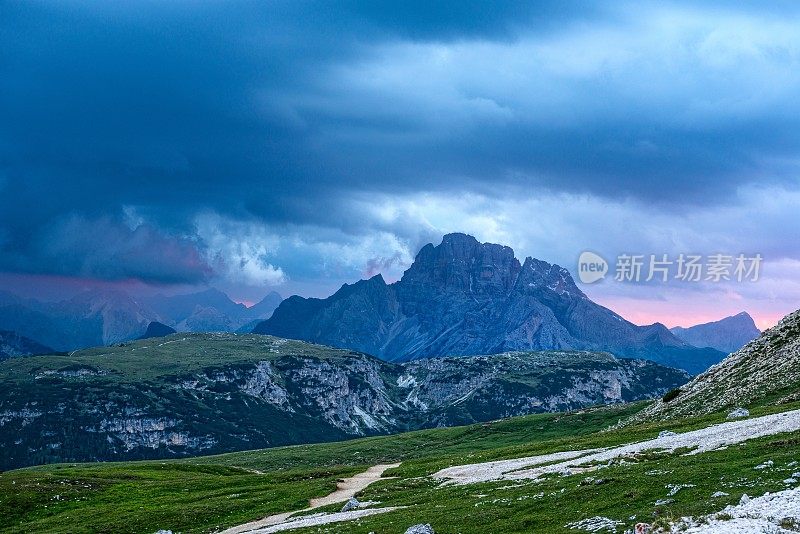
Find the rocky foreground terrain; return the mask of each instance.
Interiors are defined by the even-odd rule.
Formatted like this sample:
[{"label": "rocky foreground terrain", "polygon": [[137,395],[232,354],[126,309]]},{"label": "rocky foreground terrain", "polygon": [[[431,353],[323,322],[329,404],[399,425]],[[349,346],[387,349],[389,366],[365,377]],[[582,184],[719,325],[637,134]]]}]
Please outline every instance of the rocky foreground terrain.
[{"label": "rocky foreground terrain", "polygon": [[618,359],[608,354],[587,352],[511,353],[489,356],[424,360],[401,364],[386,363],[366,354],[266,336],[226,334],[177,334],[78,352],[72,354],[11,359],[0,364],[0,378],[5,386],[0,394],[0,465],[4,468],[57,461],[161,458],[331,440],[438,426],[449,426],[531,413],[573,410],[592,405],[626,402],[658,396],[688,380],[687,374],[646,361]]},{"label": "rocky foreground terrain", "polygon": [[721,360],[726,354],[713,348],[697,348],[675,336],[663,325],[636,326],[608,309],[593,302],[578,288],[568,271],[562,267],[529,257],[521,264],[510,247],[489,243],[479,243],[473,236],[449,233],[438,246],[429,244],[422,248],[400,281],[387,285],[380,275],[345,286],[327,299],[291,297],[283,301],[270,318],[256,326],[255,332],[362,351],[390,361],[404,361],[434,356],[490,354],[516,350],[592,350],[607,351],[621,357],[643,358],[698,374]]}]

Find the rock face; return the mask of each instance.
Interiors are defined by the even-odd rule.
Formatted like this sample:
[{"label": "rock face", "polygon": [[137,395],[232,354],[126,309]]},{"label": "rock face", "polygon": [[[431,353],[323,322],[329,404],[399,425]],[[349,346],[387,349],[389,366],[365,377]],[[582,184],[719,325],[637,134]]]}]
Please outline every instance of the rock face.
[{"label": "rock face", "polygon": [[465,234],[448,234],[438,246],[429,244],[421,249],[412,265],[397,283],[387,285],[380,275],[343,287],[328,299],[309,299],[293,296],[282,302],[271,318],[259,324],[253,333],[269,334],[368,352],[388,361],[404,361],[437,356],[487,354],[523,350],[598,350],[611,352],[618,356],[644,358],[699,374],[725,355],[713,349],[699,349],[677,338],[664,325],[637,326],[590,300],[576,285],[566,269],[530,257],[520,264],[511,248],[489,243],[482,244]]},{"label": "rock face", "polygon": [[54,352],[51,348],[45,346],[33,340],[29,339],[14,332],[0,330],[0,360],[14,357],[31,355],[48,354]]},{"label": "rock face", "polygon": [[732,353],[759,336],[761,332],[756,326],[751,316],[744,311],[736,315],[713,322],[701,324],[687,328],[677,327],[670,329],[671,332],[684,341],[696,347],[710,347],[728,353]]},{"label": "rock face", "polygon": [[705,414],[727,409],[740,408],[739,415],[747,411],[743,407],[764,404],[784,403],[800,400],[800,309],[784,317],[776,326],[765,331],[757,338],[681,388],[681,393],[674,399],[666,403],[659,400],[635,416],[634,420],[652,420],[683,416]]},{"label": "rock face", "polygon": [[164,458],[330,440],[484,421],[510,416],[638,400],[657,396],[689,380],[685,373],[642,360],[620,360],[608,354],[588,352],[530,353],[505,353],[500,355],[422,360],[401,364],[388,363],[359,352],[342,350],[268,336],[224,334],[174,334],[166,338],[150,339],[69,354],[15,358],[0,363],[0,469],[47,462]]}]

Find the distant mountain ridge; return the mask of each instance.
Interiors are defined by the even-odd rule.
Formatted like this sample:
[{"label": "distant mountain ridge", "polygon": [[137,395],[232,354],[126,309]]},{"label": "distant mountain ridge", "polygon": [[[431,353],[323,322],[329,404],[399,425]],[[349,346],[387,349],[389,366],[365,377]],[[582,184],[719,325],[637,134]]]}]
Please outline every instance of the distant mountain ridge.
[{"label": "distant mountain ridge", "polygon": [[643,358],[698,374],[725,356],[715,349],[699,349],[677,338],[663,325],[638,326],[590,300],[576,285],[566,269],[530,257],[520,264],[510,247],[488,243],[480,243],[472,236],[456,233],[444,236],[441,245],[429,244],[422,248],[400,281],[387,285],[380,275],[344,287],[326,299],[291,297],[281,303],[270,318],[256,326],[254,333],[268,334],[368,352],[388,361],[401,361],[452,355],[490,354],[521,350],[597,350],[613,352],[616,356]]},{"label": "distant mountain ridge", "polygon": [[0,330],[10,331],[58,351],[67,351],[93,346],[108,345],[141,337],[151,323],[158,322],[179,331],[232,331],[268,317],[281,300],[281,296],[272,291],[260,302],[249,308],[233,301],[224,293],[215,289],[184,295],[135,298],[120,290],[95,289],[79,293],[68,299],[57,302],[47,302],[17,296],[11,293],[0,291]]},{"label": "distant mountain ridge", "polygon": [[0,330],[0,361],[12,357],[45,354],[53,353],[53,349],[30,339],[13,332]]},{"label": "distant mountain ridge", "polygon": [[671,328],[670,331],[679,338],[697,347],[710,347],[728,353],[734,352],[760,335],[761,331],[757,328],[753,319],[746,311],[715,321],[686,328],[680,327]]},{"label": "distant mountain ridge", "polygon": [[492,420],[520,414],[571,410],[598,404],[626,402],[655,397],[689,380],[686,373],[643,360],[622,360],[605,353],[579,352],[535,353],[506,353],[498,355],[420,360],[403,364],[388,363],[362,353],[260,335],[178,333],[158,340],[148,339],[66,354],[16,358],[0,362],[0,407],[0,469],[50,462],[165,458],[322,441]]}]

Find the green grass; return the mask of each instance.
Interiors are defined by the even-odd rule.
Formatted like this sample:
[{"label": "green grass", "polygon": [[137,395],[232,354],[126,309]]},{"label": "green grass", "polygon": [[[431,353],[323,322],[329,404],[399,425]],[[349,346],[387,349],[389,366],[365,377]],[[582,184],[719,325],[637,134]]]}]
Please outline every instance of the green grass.
[{"label": "green grass", "polygon": [[[48,378],[46,373],[68,370],[86,369],[103,372],[105,380],[137,384],[160,377],[182,375],[205,368],[270,360],[288,354],[318,358],[347,357],[350,351],[330,348],[294,340],[286,340],[269,336],[246,334],[210,334],[182,333],[168,336],[76,351],[68,355],[51,355],[5,360],[0,367],[0,380],[29,383]],[[205,343],[209,337],[215,337],[214,343]]]},{"label": "green grass", "polygon": [[[586,475],[551,477],[536,483],[512,484],[504,482],[440,487],[427,476],[445,466],[559,451],[615,445],[654,437],[662,428],[685,432],[724,420],[724,414],[603,431],[641,408],[642,404],[586,410],[567,414],[541,414],[455,428],[430,430],[332,443],[286,447],[180,460],[43,466],[0,473],[0,532],[154,532],[160,528],[181,532],[209,532],[272,514],[306,507],[307,499],[332,492],[338,478],[349,476],[377,463],[403,462],[400,467],[387,474],[399,477],[372,485],[358,497],[409,508],[347,524],[327,526],[325,532],[402,532],[413,523],[430,522],[439,533],[563,532],[567,523],[598,514],[632,523],[634,514],[640,520],[710,513],[738,500],[745,491],[752,496],[783,489],[781,481],[792,473],[789,462],[800,460],[800,433],[760,439],[724,450],[693,456],[674,454],[651,454],[639,463],[612,466],[590,474],[607,480],[602,485],[580,485]],[[667,497],[666,484],[690,483],[696,486],[679,491],[671,505],[656,507],[653,502]],[[754,416],[798,407],[794,405],[753,409]],[[776,463],[772,470],[752,469],[769,458]],[[712,500],[710,495],[721,489],[731,496]]]},{"label": "green grass", "polygon": [[350,476],[361,469],[352,467],[306,470],[287,470],[280,473],[260,474],[229,466],[147,462],[67,466],[63,465],[8,472],[0,475],[0,527],[7,532],[154,532],[162,527],[183,532],[213,529],[217,527],[245,522],[254,518],[305,507],[309,498],[334,491],[338,478]]}]

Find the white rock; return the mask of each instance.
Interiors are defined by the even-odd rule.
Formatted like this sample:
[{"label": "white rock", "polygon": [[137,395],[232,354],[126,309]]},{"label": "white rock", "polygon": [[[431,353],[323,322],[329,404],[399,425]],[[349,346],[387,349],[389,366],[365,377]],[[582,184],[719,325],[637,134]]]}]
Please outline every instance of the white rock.
[{"label": "white rock", "polygon": [[605,531],[616,532],[619,526],[623,525],[622,521],[618,521],[602,516],[596,516],[567,524],[566,528],[591,532],[601,532]]},{"label": "white rock", "polygon": [[677,433],[668,430],[664,430],[660,432],[658,436],[660,438],[668,437],[677,435]]},{"label": "white rock", "polygon": [[743,494],[740,500],[740,503],[738,504],[743,505],[749,503],[751,499],[750,498],[747,494]]},{"label": "white rock", "polygon": [[341,510],[341,512],[346,512],[354,510],[359,508],[361,504],[355,497],[351,497],[344,505]]},{"label": "white rock", "polygon": [[409,527],[405,532],[405,534],[435,534],[434,530],[430,524],[419,524]]},{"label": "white rock", "polygon": [[717,491],[710,496],[713,498],[717,498],[727,496],[729,496],[729,493],[724,492],[720,491]]},{"label": "white rock", "polygon": [[728,419],[735,419],[740,418],[749,417],[750,414],[748,410],[743,408],[739,407],[730,412],[727,416]]}]

